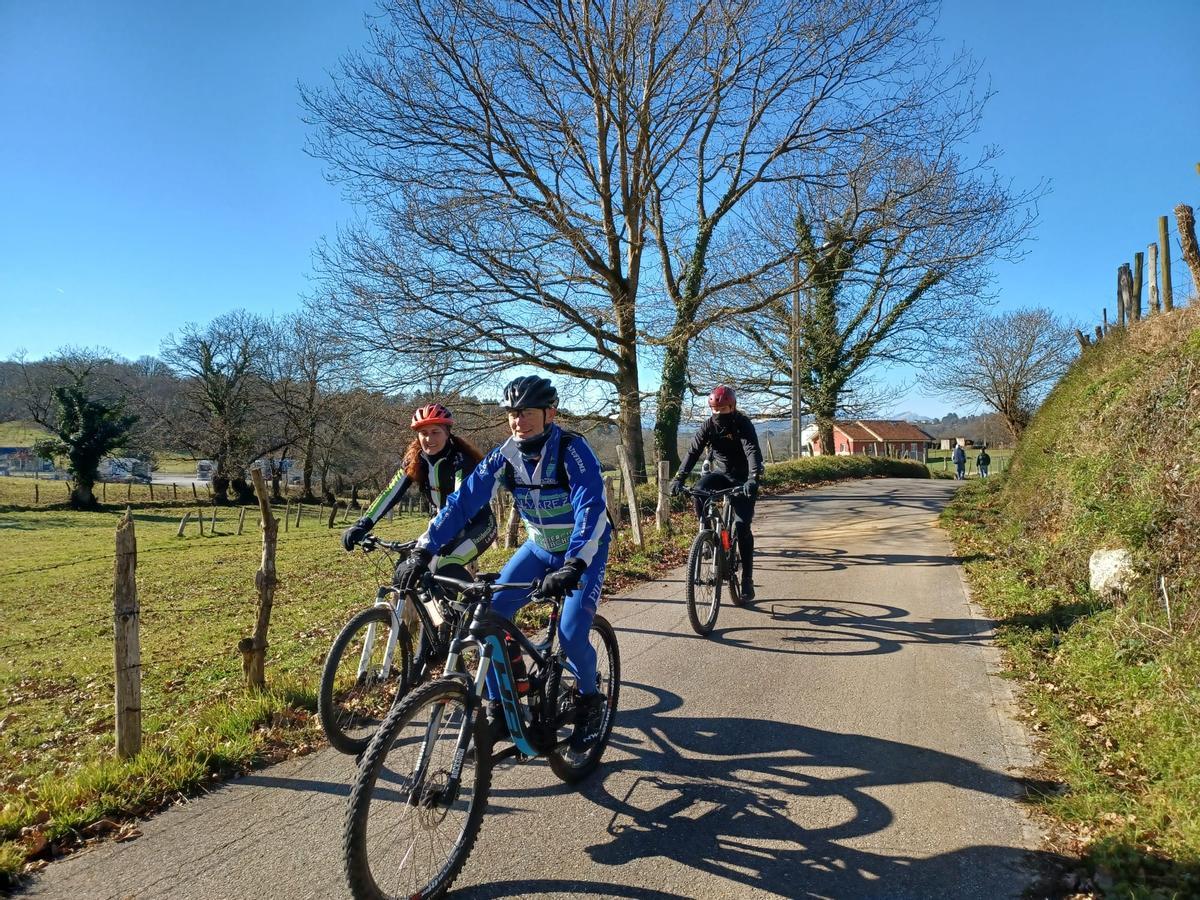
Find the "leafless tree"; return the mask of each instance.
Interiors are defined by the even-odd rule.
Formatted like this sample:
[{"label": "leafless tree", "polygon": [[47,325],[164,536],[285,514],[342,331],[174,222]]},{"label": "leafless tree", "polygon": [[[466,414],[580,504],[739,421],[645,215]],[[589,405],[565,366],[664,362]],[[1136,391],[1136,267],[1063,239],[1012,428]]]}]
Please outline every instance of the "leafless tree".
[{"label": "leafless tree", "polygon": [[748,314],[771,301],[739,290],[790,259],[794,249],[744,244],[740,232],[753,219],[756,194],[781,179],[807,177],[803,166],[784,167],[792,156],[821,160],[851,134],[893,133],[920,120],[931,92],[947,89],[947,75],[928,58],[931,0],[836,0],[799,4],[781,0],[634,0],[621,4],[548,0],[387,0],[366,53],[349,57],[330,88],[305,91],[305,101],[320,132],[313,149],[366,210],[365,223],[348,228],[320,251],[327,292],[317,303],[347,339],[411,383],[435,366],[461,390],[517,366],[532,367],[603,386],[638,468],[643,462],[638,341],[657,343],[664,362],[658,408],[661,452],[671,459],[691,340],[732,313]]},{"label": "leafless tree", "polygon": [[241,310],[222,315],[203,327],[193,324],[186,325],[177,336],[169,335],[162,344],[162,359],[183,380],[182,407],[170,417],[177,444],[213,461],[217,467],[211,483],[215,500],[220,503],[228,503],[228,490],[232,486],[242,502],[253,495],[246,478],[249,463],[292,443],[293,437],[287,430],[288,420],[270,396],[261,377],[265,330],[262,321]]},{"label": "leafless tree", "polygon": [[948,398],[972,406],[984,405],[1000,415],[1014,440],[1018,439],[1044,397],[1070,366],[1075,357],[1077,346],[1072,326],[1063,322],[1047,309],[1027,308],[976,319],[957,349],[945,356],[936,371],[938,391]]},{"label": "leafless tree", "polygon": [[791,342],[798,341],[801,399],[817,420],[822,446],[832,446],[832,423],[840,410],[871,405],[881,371],[896,363],[914,364],[931,359],[987,302],[993,262],[1017,257],[1035,217],[1033,202],[1042,188],[1013,193],[994,171],[995,150],[986,151],[980,159],[968,162],[957,153],[962,141],[978,125],[980,102],[966,96],[955,107],[928,111],[921,132],[896,145],[868,137],[829,161],[820,176],[784,182],[760,211],[758,240],[791,254],[791,266],[778,268],[751,288],[774,301],[759,317],[732,319],[731,328],[738,336],[727,344],[749,354],[772,389],[791,384]]},{"label": "leafless tree", "polygon": [[263,385],[287,421],[287,434],[294,439],[297,451],[303,461],[302,486],[304,499],[313,499],[313,477],[318,465],[318,444],[324,444],[327,449],[334,447],[342,432],[342,424],[353,422],[358,409],[346,403],[345,390],[350,386],[351,378],[344,355],[328,340],[319,323],[311,314],[297,313],[264,324],[263,346],[258,365]]}]

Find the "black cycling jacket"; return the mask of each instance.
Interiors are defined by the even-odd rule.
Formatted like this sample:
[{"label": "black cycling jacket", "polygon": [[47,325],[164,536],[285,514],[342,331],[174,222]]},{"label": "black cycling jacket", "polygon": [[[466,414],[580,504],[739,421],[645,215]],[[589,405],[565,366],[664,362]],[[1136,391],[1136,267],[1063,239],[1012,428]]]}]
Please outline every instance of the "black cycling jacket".
[{"label": "black cycling jacket", "polygon": [[724,473],[737,482],[745,482],[751,478],[760,479],[764,471],[764,463],[756,432],[751,420],[743,413],[736,411],[723,415],[712,415],[703,424],[694,437],[677,476],[680,480],[688,475],[706,448],[710,450],[714,471]]}]

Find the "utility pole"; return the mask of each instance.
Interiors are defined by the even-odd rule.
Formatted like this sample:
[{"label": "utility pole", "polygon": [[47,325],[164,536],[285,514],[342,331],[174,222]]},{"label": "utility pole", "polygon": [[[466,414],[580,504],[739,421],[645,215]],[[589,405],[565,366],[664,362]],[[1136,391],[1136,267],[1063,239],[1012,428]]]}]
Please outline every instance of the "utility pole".
[{"label": "utility pole", "polygon": [[800,330],[800,263],[799,256],[795,255],[793,262],[794,291],[792,309],[791,348],[791,450],[792,458],[799,458],[801,451]]}]

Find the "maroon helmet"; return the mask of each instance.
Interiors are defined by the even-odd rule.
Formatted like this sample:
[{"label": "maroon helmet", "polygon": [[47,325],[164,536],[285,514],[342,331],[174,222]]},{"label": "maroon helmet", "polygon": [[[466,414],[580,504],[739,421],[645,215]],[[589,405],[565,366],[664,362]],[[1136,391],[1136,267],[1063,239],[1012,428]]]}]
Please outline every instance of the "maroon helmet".
[{"label": "maroon helmet", "polygon": [[708,400],[708,406],[713,409],[723,406],[733,406],[736,410],[736,396],[734,391],[730,387],[723,385],[717,385],[710,394]]}]

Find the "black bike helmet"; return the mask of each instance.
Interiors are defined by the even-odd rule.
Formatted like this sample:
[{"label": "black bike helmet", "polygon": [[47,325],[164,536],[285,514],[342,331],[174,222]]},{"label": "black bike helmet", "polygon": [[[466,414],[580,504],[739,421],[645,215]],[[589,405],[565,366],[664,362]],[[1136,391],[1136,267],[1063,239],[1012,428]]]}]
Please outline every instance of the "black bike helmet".
[{"label": "black bike helmet", "polygon": [[556,407],[558,402],[557,391],[548,379],[532,375],[515,378],[505,388],[501,406],[506,409],[546,408]]}]

